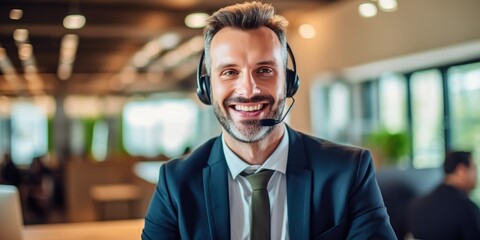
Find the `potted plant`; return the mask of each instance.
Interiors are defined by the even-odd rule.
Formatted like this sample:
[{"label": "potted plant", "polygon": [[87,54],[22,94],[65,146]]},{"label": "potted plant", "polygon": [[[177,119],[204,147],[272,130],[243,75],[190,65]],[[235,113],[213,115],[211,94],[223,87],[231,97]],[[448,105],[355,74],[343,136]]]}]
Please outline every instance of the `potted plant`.
[{"label": "potted plant", "polygon": [[408,159],[409,154],[410,150],[409,149],[410,145],[409,142],[410,140],[408,134],[405,132],[398,132],[392,133],[384,129],[380,130],[367,135],[366,140],[367,147],[373,152],[374,159],[379,167],[390,166],[396,166],[400,164],[404,159]]}]

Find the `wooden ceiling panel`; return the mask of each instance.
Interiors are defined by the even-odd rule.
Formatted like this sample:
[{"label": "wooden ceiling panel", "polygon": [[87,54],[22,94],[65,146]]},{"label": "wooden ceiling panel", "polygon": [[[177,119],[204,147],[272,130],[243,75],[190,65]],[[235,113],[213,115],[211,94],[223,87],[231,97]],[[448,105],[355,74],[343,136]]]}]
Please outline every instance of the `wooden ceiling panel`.
[{"label": "wooden ceiling panel", "polygon": [[[94,94],[107,91],[109,87],[117,87],[111,91],[118,91],[119,87],[105,82],[123,70],[131,61],[134,55],[139,51],[150,41],[166,33],[177,33],[181,42],[188,41],[191,37],[202,34],[202,29],[190,29],[184,26],[184,19],[189,13],[202,11],[210,14],[217,9],[235,2],[231,0],[184,0],[180,1],[162,0],[76,0],[69,1],[63,0],[0,0],[0,44],[21,79],[25,80],[23,65],[18,56],[17,44],[13,39],[13,32],[20,28],[27,29],[29,33],[28,42],[32,45],[38,71],[42,76],[42,86],[53,93],[67,89],[72,92],[79,91]],[[58,69],[60,48],[62,37],[67,34],[76,34],[79,39],[72,75],[68,80],[62,82],[62,89],[57,89],[59,80],[56,75]],[[279,12],[283,10],[302,9],[316,7],[339,0],[272,0],[267,2],[272,2]],[[63,18],[70,13],[80,13],[86,17],[86,24],[83,28],[76,30],[70,30],[63,27]],[[175,79],[173,74],[166,79],[171,83],[163,83],[164,88],[192,90],[192,84],[186,84],[184,79]],[[5,73],[0,71],[0,95],[19,92],[12,90],[14,84],[7,83]],[[23,10],[23,17],[19,20],[13,20],[9,18],[10,10],[15,8]],[[147,90],[155,88],[145,85],[139,77],[140,85],[127,87],[129,94],[136,89]],[[19,87],[20,91],[27,91],[29,89]],[[146,69],[139,69],[140,73]],[[94,81],[101,81],[97,85]],[[187,74],[189,78],[193,76]]]}]

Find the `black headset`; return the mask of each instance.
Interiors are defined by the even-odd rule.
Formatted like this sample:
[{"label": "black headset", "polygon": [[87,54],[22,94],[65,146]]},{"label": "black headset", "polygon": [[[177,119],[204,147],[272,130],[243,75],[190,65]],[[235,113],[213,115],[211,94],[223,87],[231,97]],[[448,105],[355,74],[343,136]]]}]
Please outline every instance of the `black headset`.
[{"label": "black headset", "polygon": [[[196,92],[198,97],[201,102],[207,105],[211,105],[212,103],[210,96],[210,76],[207,74],[201,75],[202,67],[204,64],[204,58],[205,52],[203,51],[199,60],[197,71],[197,88]],[[288,54],[290,57],[293,69],[288,69],[287,67],[286,74],[286,97],[289,98],[294,96],[297,91],[299,87],[300,81],[299,83],[299,78],[296,71],[296,64],[294,56],[292,51],[290,47],[287,42],[287,46],[286,44]]]}]

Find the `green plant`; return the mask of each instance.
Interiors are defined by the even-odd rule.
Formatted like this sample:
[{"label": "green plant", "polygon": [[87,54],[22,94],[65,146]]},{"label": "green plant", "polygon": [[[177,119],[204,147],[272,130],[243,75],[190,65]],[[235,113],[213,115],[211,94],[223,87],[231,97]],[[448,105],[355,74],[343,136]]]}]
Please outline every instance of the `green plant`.
[{"label": "green plant", "polygon": [[366,139],[366,142],[369,147],[378,154],[382,161],[387,164],[392,165],[398,164],[400,160],[409,155],[409,137],[407,133],[403,132],[391,133],[383,129],[376,132],[369,134]]}]

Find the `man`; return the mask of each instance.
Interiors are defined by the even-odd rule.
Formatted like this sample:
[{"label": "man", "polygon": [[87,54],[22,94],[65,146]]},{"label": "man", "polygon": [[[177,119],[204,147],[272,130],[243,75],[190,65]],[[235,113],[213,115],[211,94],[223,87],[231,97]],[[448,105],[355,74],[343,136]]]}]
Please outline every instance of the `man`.
[{"label": "man", "polygon": [[410,211],[408,221],[409,230],[414,238],[426,240],[433,239],[437,240],[448,239],[462,240],[471,239],[480,239],[480,212],[477,206],[469,199],[468,193],[476,187],[477,174],[476,165],[470,152],[458,152],[447,153],[444,163],[444,171],[445,175],[444,180],[433,192],[413,202]]},{"label": "man", "polygon": [[[293,55],[287,47],[285,32],[287,24],[285,19],[274,14],[274,8],[264,3],[252,2],[227,7],[219,10],[210,17],[204,31],[205,39],[205,64],[208,76],[198,76],[198,94],[202,102],[213,105],[215,113],[222,127],[222,135],[209,141],[182,160],[173,160],[161,166],[158,184],[146,216],[142,239],[367,239],[395,239],[375,177],[371,157],[368,151],[339,145],[296,132],[281,122],[286,97],[292,97],[299,85],[295,70],[286,69],[288,54],[294,64]],[[264,183],[262,187],[255,186],[259,182]]]},{"label": "man", "polygon": [[21,183],[22,177],[20,171],[16,165],[13,161],[9,153],[4,153],[3,158],[3,162],[0,162],[0,184],[13,185],[19,188]]}]

